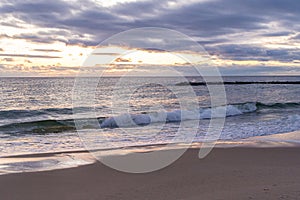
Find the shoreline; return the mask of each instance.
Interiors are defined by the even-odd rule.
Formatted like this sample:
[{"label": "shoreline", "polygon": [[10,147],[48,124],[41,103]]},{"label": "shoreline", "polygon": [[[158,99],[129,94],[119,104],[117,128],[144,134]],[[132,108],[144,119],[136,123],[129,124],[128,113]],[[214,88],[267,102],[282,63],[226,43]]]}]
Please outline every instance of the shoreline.
[{"label": "shoreline", "polygon": [[[146,153],[156,151],[165,151],[176,150],[185,148],[189,150],[199,149],[203,143],[199,142],[196,142],[189,145],[181,143],[168,144],[168,148],[164,148],[166,144],[158,144],[135,146],[131,146],[120,148],[116,148],[96,150],[92,152],[82,149],[68,150],[64,151],[52,152],[24,154],[8,155],[0,157],[0,176],[7,174],[16,174],[33,172],[48,171],[63,169],[74,168],[95,163],[97,160],[92,153],[101,153],[102,156],[129,156],[133,153]],[[217,141],[214,145],[213,149],[252,148],[258,148],[262,149],[271,148],[300,148],[300,131],[295,132],[254,137],[240,140],[230,141]]]},{"label": "shoreline", "polygon": [[151,173],[143,174],[131,174],[119,172],[105,166],[98,162],[91,164],[74,168],[40,172],[32,172],[16,174],[8,174],[0,176],[0,196],[4,199],[20,199],[29,200],[41,199],[45,200],[60,199],[80,200],[85,199],[168,199],[196,199],[300,199],[300,161],[299,157],[300,151],[300,147],[284,147],[262,148],[243,147],[221,148],[217,147],[204,159],[198,159],[198,153],[199,149],[188,149],[184,155],[168,167]]}]

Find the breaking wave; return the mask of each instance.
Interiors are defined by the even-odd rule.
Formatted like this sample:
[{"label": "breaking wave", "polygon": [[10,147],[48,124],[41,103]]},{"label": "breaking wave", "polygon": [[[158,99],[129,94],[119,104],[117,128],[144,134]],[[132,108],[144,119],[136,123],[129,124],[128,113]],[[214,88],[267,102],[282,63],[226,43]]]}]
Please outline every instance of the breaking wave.
[{"label": "breaking wave", "polygon": [[[172,123],[187,120],[200,120],[210,119],[212,116],[217,117],[224,117],[224,110],[226,110],[226,117],[232,117],[246,114],[256,112],[263,109],[275,109],[300,108],[300,103],[282,103],[266,104],[259,102],[246,102],[248,103],[235,104],[231,104],[213,108],[202,108],[199,110],[175,110],[166,112],[162,112],[139,114],[124,114],[112,117],[98,117],[99,127],[93,127],[87,126],[82,128],[90,129],[101,128],[116,128],[121,127],[144,126],[153,123]],[[72,109],[68,108],[61,109],[52,109],[28,111],[0,111],[0,120],[5,119],[17,119],[22,122],[11,123],[5,124],[0,126],[0,133],[13,134],[37,134],[58,133],[77,130],[73,119],[72,118]],[[51,113],[56,113],[59,117],[64,115],[70,117],[66,120],[64,116],[60,119],[46,119],[34,118],[43,115]],[[22,119],[32,119],[37,119],[39,120],[26,121],[22,121]],[[78,120],[88,121],[88,118],[77,119]]]}]

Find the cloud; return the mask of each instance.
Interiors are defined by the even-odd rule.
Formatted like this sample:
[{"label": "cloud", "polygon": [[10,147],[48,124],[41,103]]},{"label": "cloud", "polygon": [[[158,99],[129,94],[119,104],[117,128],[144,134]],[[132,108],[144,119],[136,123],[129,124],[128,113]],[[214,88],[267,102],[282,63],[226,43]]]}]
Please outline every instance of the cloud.
[{"label": "cloud", "polygon": [[107,56],[118,56],[122,54],[118,53],[99,53],[95,52],[93,53],[92,54],[92,55],[96,55]]},{"label": "cloud", "polygon": [[33,49],[33,51],[44,52],[62,52],[60,50],[52,49]]},{"label": "cloud", "polygon": [[[69,38],[65,41],[62,41],[57,38],[51,38],[48,40],[56,40],[73,44],[95,45],[110,35],[132,28],[149,26],[154,27],[162,27],[175,29],[195,37],[218,37],[243,31],[250,32],[254,32],[258,30],[266,30],[265,36],[269,36],[276,35],[298,30],[300,28],[295,25],[299,20],[300,15],[298,11],[299,3],[295,0],[282,1],[276,0],[246,0],[242,3],[238,0],[232,0],[222,1],[220,0],[195,2],[174,8],[170,7],[168,1],[141,1],[122,3],[112,7],[103,7],[92,1],[88,1],[84,3],[77,3],[58,0],[59,1],[40,1],[27,0],[25,1],[14,1],[14,5],[3,5],[0,8],[0,13],[8,13],[21,18],[25,21],[42,27],[55,28],[72,32],[72,34],[89,34],[94,37],[90,40]],[[279,32],[276,30],[269,29],[268,24],[273,21],[277,21],[279,25],[288,30]],[[26,38],[35,41],[44,41],[34,37]],[[70,33],[63,36],[70,37]],[[174,1],[176,4],[180,1]],[[287,26],[293,24],[293,26]]]},{"label": "cloud", "polygon": [[286,31],[283,31],[279,32],[273,32],[261,34],[261,36],[272,37],[273,37],[288,36],[294,34],[294,32]]},{"label": "cloud", "polygon": [[266,61],[275,61],[290,62],[294,60],[299,60],[300,58],[300,51],[297,49],[288,49],[284,48],[280,49],[274,49],[266,48],[261,46],[253,45],[240,45],[230,44],[226,44],[224,45],[220,45],[207,49],[208,50],[210,54],[219,56],[220,58],[227,59],[242,61],[243,60]]},{"label": "cloud", "polygon": [[[105,7],[93,0],[81,1],[68,1],[58,0],[54,1],[32,0],[13,0],[8,3],[1,3],[0,8],[0,14],[3,18],[10,17],[12,20],[1,22],[2,26],[14,26],[14,20],[41,28],[30,33],[20,33],[13,35],[1,34],[0,38],[20,39],[37,43],[49,43],[60,42],[69,45],[95,46],[107,38],[115,34],[132,28],[145,27],[161,27],[173,29],[184,33],[192,37],[210,53],[223,60],[245,60],[268,61],[293,62],[300,60],[300,50],[293,46],[300,40],[300,16],[300,2],[296,0],[239,0],[185,1],[173,0],[170,4],[170,0],[153,0],[135,1],[124,3],[119,3],[113,6]],[[137,34],[136,38],[141,45],[154,44],[150,39]],[[170,36],[172,43],[180,47],[185,47],[184,41],[176,40]],[[276,48],[276,41],[292,48],[282,48],[279,44]],[[162,46],[167,41],[158,41],[158,45],[153,48]],[[273,43],[273,48],[265,44],[271,39]],[[282,36],[286,36],[285,40],[276,40]],[[22,57],[30,57],[30,55],[18,55]],[[41,49],[41,52],[56,52],[48,51]]]},{"label": "cloud", "polygon": [[148,53],[155,53],[166,52],[166,51],[162,49],[152,48],[144,48],[142,49],[139,50],[150,52]]},{"label": "cloud", "polygon": [[114,60],[116,61],[114,62],[131,62],[131,59],[120,58],[118,58]]},{"label": "cloud", "polygon": [[[74,34],[61,31],[50,31],[46,34],[43,30],[43,32],[39,31],[41,32],[33,33],[26,33],[16,34],[12,36],[9,36],[5,34],[0,35],[0,38],[4,38],[17,39],[25,40],[30,42],[39,43],[52,44],[50,43],[60,42],[64,43],[68,45],[74,45],[91,46],[95,46],[99,43],[96,41],[94,41],[82,34]],[[63,33],[65,34],[60,34]]]},{"label": "cloud", "polygon": [[60,66],[52,65],[32,66],[25,66],[21,64],[20,65],[8,64],[0,64],[0,68],[1,74],[0,72],[0,77],[13,76],[47,76],[51,75],[60,76],[73,76],[79,71],[79,67],[74,67]]},{"label": "cloud", "polygon": [[0,25],[2,26],[11,27],[18,28],[22,28],[22,26],[20,26],[13,22],[1,22]]},{"label": "cloud", "polygon": [[3,58],[2,61],[7,62],[13,62],[15,60],[12,58]]},{"label": "cloud", "polygon": [[300,40],[300,33],[298,33],[298,34],[291,38],[291,39],[296,40]]},{"label": "cloud", "polygon": [[[42,35],[38,33],[21,33],[23,34],[18,34],[11,36],[5,36],[8,38],[15,39],[19,39],[26,40],[31,42],[40,43],[45,43],[47,44],[57,42],[61,42],[66,43],[68,42],[67,39],[60,37],[53,36],[51,37],[47,37]],[[5,37],[4,35],[3,37]]]},{"label": "cloud", "polygon": [[2,56],[7,57],[18,57],[33,58],[47,58],[45,59],[54,58],[62,58],[58,56],[54,56],[40,55],[36,55],[20,54],[0,54],[0,58],[1,56],[4,57]]},{"label": "cloud", "polygon": [[65,12],[66,13],[70,12],[70,8],[74,7],[71,3],[67,3],[59,0],[55,1],[31,0],[23,0],[25,1],[17,0],[13,0],[8,4],[3,3],[1,8],[0,6],[0,11],[3,13],[14,13],[18,12],[23,13],[30,13],[30,12],[34,14],[41,13],[39,14],[48,13],[54,14],[57,13],[57,14]]},{"label": "cloud", "polygon": [[215,45],[222,44],[228,42],[230,42],[230,40],[225,38],[211,39],[207,38],[205,39],[204,39],[197,41],[200,45],[208,46],[209,45]]}]

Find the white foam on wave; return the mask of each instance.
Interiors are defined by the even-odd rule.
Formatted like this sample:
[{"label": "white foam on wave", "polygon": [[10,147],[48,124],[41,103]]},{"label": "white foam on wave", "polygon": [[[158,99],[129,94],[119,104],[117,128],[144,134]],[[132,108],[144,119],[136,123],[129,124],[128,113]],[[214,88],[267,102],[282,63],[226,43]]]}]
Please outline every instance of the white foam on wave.
[{"label": "white foam on wave", "polygon": [[299,122],[300,118],[300,114],[290,114],[286,113],[282,116],[274,118],[266,119],[262,120],[262,118],[258,118],[254,120],[249,119],[249,122],[241,122],[233,120],[228,120],[224,128],[220,137],[221,140],[233,140],[249,138],[253,137],[270,135],[274,135],[278,134],[287,133],[300,130],[300,124]]},{"label": "white foam on wave", "polygon": [[177,122],[188,120],[210,119],[213,116],[217,118],[220,117],[224,117],[224,110],[226,110],[226,117],[240,115],[247,113],[254,112],[258,109],[257,108],[256,103],[246,103],[244,104],[230,105],[222,106],[214,108],[204,108],[197,111],[185,110],[176,110],[168,112],[161,112],[145,114],[123,114],[118,116],[112,117],[106,119],[101,123],[101,127],[104,128],[128,127],[131,127],[139,125],[147,125],[152,123]]}]

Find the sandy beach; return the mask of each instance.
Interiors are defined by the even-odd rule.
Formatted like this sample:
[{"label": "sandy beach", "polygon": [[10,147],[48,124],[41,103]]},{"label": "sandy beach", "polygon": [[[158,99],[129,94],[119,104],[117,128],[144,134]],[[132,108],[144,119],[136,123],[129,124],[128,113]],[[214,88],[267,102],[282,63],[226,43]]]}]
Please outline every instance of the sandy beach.
[{"label": "sandy beach", "polygon": [[94,200],[137,199],[141,200],[146,199],[162,199],[166,200],[183,199],[253,199],[300,199],[300,148],[295,147],[281,148],[257,148],[236,147],[232,148],[215,148],[207,157],[202,160],[198,159],[198,149],[190,149],[178,160],[167,168],[152,173],[144,174],[129,174],[116,171],[103,165],[98,162],[94,164],[68,169],[64,169],[45,172],[40,172],[13,174],[4,175],[0,176],[0,195],[1,199],[13,200],[51,200],[55,199],[60,200]]}]

